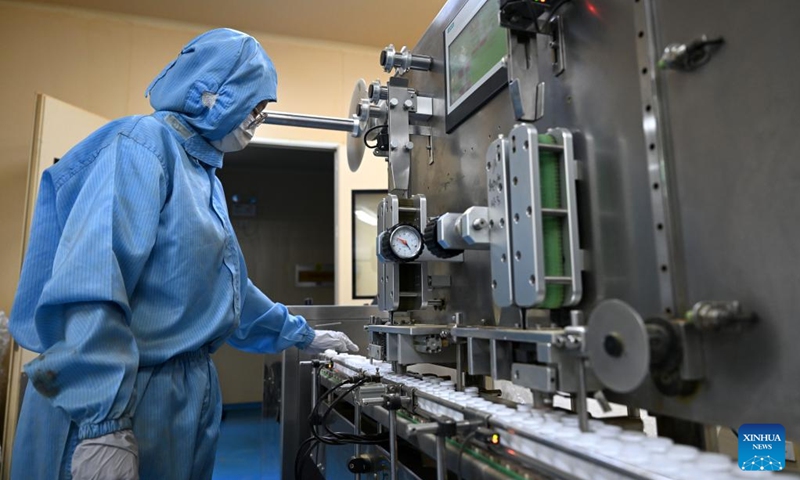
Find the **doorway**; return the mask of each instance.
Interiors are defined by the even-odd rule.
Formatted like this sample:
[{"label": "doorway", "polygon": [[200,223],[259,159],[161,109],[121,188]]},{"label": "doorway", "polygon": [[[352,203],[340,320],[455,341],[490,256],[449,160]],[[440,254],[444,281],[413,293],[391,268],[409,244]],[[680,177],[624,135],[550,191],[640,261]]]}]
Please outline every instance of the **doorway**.
[{"label": "doorway", "polygon": [[[264,292],[273,300],[288,305],[300,305],[312,300],[314,304],[334,304],[333,266],[334,262],[334,190],[334,170],[335,150],[267,144],[252,144],[240,152],[225,155],[224,166],[218,173],[226,194],[230,218],[242,249],[250,278]],[[314,276],[303,275],[309,269],[318,273]]]},{"label": "doorway", "polygon": [[[243,151],[225,154],[224,167],[217,172],[224,189],[230,218],[244,255],[249,277],[273,301],[289,305],[315,304],[330,305],[335,303],[334,267],[335,249],[335,172],[336,146],[311,144],[265,143],[256,140]],[[270,478],[280,471],[279,439],[275,405],[266,409],[263,400],[271,387],[266,380],[265,368],[270,368],[268,359],[276,356],[255,355],[236,350],[226,345],[214,354],[222,391],[224,413],[214,475],[215,480],[231,478]]]}]

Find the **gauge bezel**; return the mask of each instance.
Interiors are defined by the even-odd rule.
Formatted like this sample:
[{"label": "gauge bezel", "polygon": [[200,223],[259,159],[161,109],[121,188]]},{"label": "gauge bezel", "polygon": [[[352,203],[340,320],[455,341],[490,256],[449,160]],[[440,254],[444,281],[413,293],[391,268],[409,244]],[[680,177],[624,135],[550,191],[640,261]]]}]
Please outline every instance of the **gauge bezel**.
[{"label": "gauge bezel", "polygon": [[[395,256],[400,262],[409,262],[414,260],[422,254],[424,247],[424,241],[422,233],[414,225],[406,224],[398,224],[389,232],[388,241],[388,246],[393,256]],[[393,240],[398,232],[406,229],[408,229],[414,232],[419,237],[419,247],[414,255],[407,257],[398,253],[394,248],[393,244]]]}]

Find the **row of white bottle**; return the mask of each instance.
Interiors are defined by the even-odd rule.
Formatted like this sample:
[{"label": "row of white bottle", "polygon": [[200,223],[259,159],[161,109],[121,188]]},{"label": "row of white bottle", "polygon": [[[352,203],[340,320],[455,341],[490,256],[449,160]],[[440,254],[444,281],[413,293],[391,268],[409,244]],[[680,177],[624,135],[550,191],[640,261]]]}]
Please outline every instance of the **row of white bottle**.
[{"label": "row of white bottle", "polygon": [[336,360],[333,365],[333,370],[349,377],[354,377],[365,373],[371,375],[384,375],[392,373],[391,364],[386,362],[372,360],[360,355],[352,355],[345,353],[338,353],[333,350],[326,350],[322,356],[330,360]]},{"label": "row of white bottle", "polygon": [[[417,407],[430,414],[459,421],[464,419],[464,412],[447,405],[466,407],[490,416],[493,421],[507,429],[501,436],[501,445],[517,453],[551,465],[578,478],[589,480],[610,480],[620,478],[620,473],[597,464],[605,462],[638,473],[654,473],[673,480],[736,480],[746,478],[754,479],[775,476],[772,472],[742,471],[727,455],[703,452],[693,447],[674,444],[672,440],[664,437],[648,437],[641,432],[627,431],[598,420],[589,420],[589,433],[578,429],[578,416],[561,411],[533,409],[531,405],[520,404],[513,408],[480,397],[477,387],[468,387],[462,392],[456,391],[454,382],[433,376],[420,378],[392,373],[390,363],[372,361],[362,356],[326,352],[327,357],[338,361],[333,368],[346,375],[354,376],[360,373],[380,374],[387,380],[426,393],[440,401],[417,397]],[[592,462],[532,440],[530,436],[541,438],[567,449],[592,457],[601,462]],[[782,479],[797,478],[780,475]]]},{"label": "row of white bottle", "polygon": [[[663,437],[647,437],[644,433],[625,430],[598,420],[589,420],[589,433],[579,430],[577,416],[562,411],[533,409],[531,405],[520,404],[513,408],[481,398],[476,387],[470,387],[461,392],[456,391],[454,382],[435,377],[418,378],[388,373],[383,376],[388,380],[424,392],[434,397],[490,415],[492,420],[506,428],[506,433],[500,437],[502,445],[516,452],[548,464],[582,479],[591,480],[608,480],[620,478],[620,474],[615,471],[527,438],[525,434],[549,440],[556,444],[637,473],[653,473],[675,480],[701,479],[706,480],[734,480],[742,478],[760,478],[773,476],[772,472],[744,472],[725,454],[702,452],[693,447],[674,444],[671,439]],[[436,402],[420,398],[417,406],[430,413],[463,421],[463,413]]]}]

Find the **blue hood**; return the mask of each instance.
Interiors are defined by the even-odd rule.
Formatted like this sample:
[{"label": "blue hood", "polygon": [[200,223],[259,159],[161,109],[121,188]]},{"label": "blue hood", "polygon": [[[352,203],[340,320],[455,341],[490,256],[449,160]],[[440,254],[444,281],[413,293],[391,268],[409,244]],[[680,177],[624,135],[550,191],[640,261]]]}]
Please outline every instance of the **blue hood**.
[{"label": "blue hood", "polygon": [[277,101],[277,74],[273,64],[260,44],[252,36],[230,29],[215,29],[198,36],[183,48],[179,56],[174,60],[151,82],[145,93],[155,111],[169,111],[181,114],[184,120],[208,141],[218,140],[234,130],[261,101]]}]

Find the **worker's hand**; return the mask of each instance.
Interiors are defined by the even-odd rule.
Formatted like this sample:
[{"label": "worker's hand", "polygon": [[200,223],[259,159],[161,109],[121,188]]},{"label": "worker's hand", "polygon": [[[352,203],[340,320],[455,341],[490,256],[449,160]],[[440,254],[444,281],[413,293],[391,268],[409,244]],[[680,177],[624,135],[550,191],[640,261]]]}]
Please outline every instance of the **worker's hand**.
[{"label": "worker's hand", "polygon": [[324,330],[315,330],[315,338],[305,350],[307,352],[313,354],[321,353],[330,349],[340,352],[359,352],[359,347],[351,341],[348,336],[341,332]]},{"label": "worker's hand", "polygon": [[138,446],[132,430],[121,430],[97,438],[85,439],[78,444],[73,455],[71,470],[73,480],[138,480]]}]

